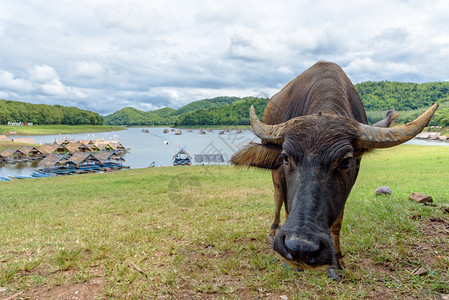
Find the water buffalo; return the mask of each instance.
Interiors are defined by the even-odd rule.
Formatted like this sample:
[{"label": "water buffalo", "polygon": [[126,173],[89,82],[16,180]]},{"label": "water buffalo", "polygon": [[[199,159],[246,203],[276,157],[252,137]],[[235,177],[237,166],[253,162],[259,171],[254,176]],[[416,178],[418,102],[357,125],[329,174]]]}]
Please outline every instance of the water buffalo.
[{"label": "water buffalo", "polygon": [[[274,185],[275,215],[269,236],[275,253],[295,268],[306,269],[326,267],[329,275],[337,281],[339,277],[338,269],[342,269],[339,237],[346,200],[356,180],[363,154],[373,149],[390,147],[406,142],[418,134],[427,125],[439,105],[435,103],[423,114],[411,123],[398,127],[388,128],[397,115],[390,111],[385,119],[373,125],[368,125],[366,114],[361,100],[350,80],[339,66],[333,63],[319,62],[290,82],[279,92],[270,99],[264,112],[262,123],[259,121],[252,106],[250,112],[251,125],[255,135],[261,139],[262,143],[251,143],[238,151],[231,157],[231,162],[236,165],[257,167],[272,170],[272,177]],[[286,220],[280,228],[280,209],[285,204]]]}]

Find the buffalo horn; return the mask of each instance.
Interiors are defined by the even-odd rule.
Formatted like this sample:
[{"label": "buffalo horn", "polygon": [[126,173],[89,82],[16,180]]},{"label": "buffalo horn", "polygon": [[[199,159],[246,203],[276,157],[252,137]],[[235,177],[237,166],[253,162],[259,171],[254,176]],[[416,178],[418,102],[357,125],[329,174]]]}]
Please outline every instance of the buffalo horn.
[{"label": "buffalo horn", "polygon": [[428,110],[415,120],[407,124],[401,126],[390,128],[383,128],[360,124],[360,134],[358,144],[360,148],[370,149],[375,148],[386,148],[401,144],[413,138],[423,130],[428,124],[439,105],[435,103]]},{"label": "buffalo horn", "polygon": [[250,117],[251,127],[255,135],[265,141],[275,144],[282,144],[284,140],[284,136],[283,134],[287,128],[288,128],[301,120],[301,117],[297,117],[280,124],[272,125],[265,124],[259,121],[255,112],[254,106],[251,106],[250,111]]}]

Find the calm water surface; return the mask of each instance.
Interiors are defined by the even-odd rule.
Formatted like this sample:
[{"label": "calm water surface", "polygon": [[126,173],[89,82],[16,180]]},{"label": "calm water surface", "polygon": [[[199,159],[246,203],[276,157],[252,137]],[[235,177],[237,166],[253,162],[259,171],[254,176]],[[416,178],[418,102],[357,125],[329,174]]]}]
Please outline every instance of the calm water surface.
[{"label": "calm water surface", "polygon": [[[182,147],[193,157],[196,154],[222,154],[225,161],[228,161],[233,153],[240,147],[251,141],[259,141],[250,130],[244,130],[239,135],[233,130],[220,135],[218,130],[214,130],[203,135],[197,129],[190,132],[187,130],[182,130],[182,135],[176,135],[171,131],[168,133],[163,133],[163,128],[158,128],[144,127],[150,131],[149,133],[142,132],[142,128],[129,128],[126,130],[113,132],[72,134],[68,135],[52,135],[32,136],[38,144],[49,143],[65,139],[82,140],[88,141],[92,139],[118,140],[127,148],[132,148],[125,156],[125,165],[129,165],[132,168],[146,168],[154,161],[157,166],[172,166],[172,156]],[[0,164],[0,177],[6,177],[9,175],[29,175],[37,169],[38,162],[31,163],[5,164]],[[405,143],[416,145],[438,145],[449,146],[448,142],[429,142],[422,140],[415,139]]]},{"label": "calm water surface", "polygon": [[[127,130],[111,132],[98,133],[94,133],[30,136],[34,138],[37,144],[48,143],[66,139],[81,140],[104,139],[105,141],[112,140],[119,140],[125,148],[132,148],[125,156],[125,165],[129,165],[132,168],[143,168],[148,167],[154,160],[157,166],[172,166],[172,156],[182,147],[193,157],[196,154],[222,154],[225,161],[228,161],[233,153],[240,147],[253,140],[258,140],[250,130],[242,130],[242,133],[238,134],[233,130],[220,135],[218,130],[214,130],[203,135],[197,129],[190,132],[183,130],[181,135],[176,135],[171,131],[168,133],[163,133],[163,128],[158,128],[144,127],[150,131],[149,133],[142,132],[142,128],[128,128]],[[0,176],[5,177],[9,175],[29,175],[37,169],[37,161],[31,165],[31,163],[15,164],[0,164]]]}]

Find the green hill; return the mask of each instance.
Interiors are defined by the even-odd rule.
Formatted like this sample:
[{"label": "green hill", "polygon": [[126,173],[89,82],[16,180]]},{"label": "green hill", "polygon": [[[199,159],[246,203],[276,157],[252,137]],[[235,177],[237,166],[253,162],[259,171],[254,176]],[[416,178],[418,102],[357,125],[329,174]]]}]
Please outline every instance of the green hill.
[{"label": "green hill", "polygon": [[[165,108],[149,112],[145,112],[131,108],[126,108],[104,117],[105,124],[114,125],[174,125],[178,126],[207,125],[249,125],[249,107],[254,104],[257,114],[261,117],[268,99],[251,97],[242,98],[234,97],[217,97],[212,99],[206,99],[190,103],[176,110],[169,108]],[[434,102],[442,103],[430,125],[449,126],[449,82],[435,82],[422,84],[382,81],[380,82],[364,82],[355,85],[367,111],[369,122],[374,123],[385,117],[386,111],[391,108],[401,112],[398,122],[403,123],[410,121]]]},{"label": "green hill", "polygon": [[206,109],[214,107],[219,107],[231,104],[236,101],[240,100],[242,98],[236,97],[231,97],[221,96],[223,97],[218,97],[211,99],[200,100],[198,101],[192,102],[178,109],[176,112],[177,115],[181,115],[187,113],[199,110]]},{"label": "green hill", "polygon": [[168,107],[152,111],[146,112],[129,107],[120,110],[104,117],[104,123],[110,125],[126,125],[130,126],[137,125],[170,125],[175,124],[179,116],[195,111],[216,107],[219,107],[230,104],[241,99],[238,97],[227,97],[223,96],[210,99],[206,99],[192,102],[176,110]]},{"label": "green hill", "polygon": [[103,125],[103,119],[99,114],[89,111],[80,109],[75,107],[71,107],[56,105],[32,104],[18,101],[8,100],[0,100],[0,124],[8,124],[8,122],[23,122],[32,123],[38,125],[50,125],[54,124],[73,125],[80,125],[84,124],[95,125]]},{"label": "green hill", "polygon": [[249,116],[249,112],[251,105],[254,105],[257,114],[261,117],[269,99],[267,98],[246,97],[226,106],[216,107],[194,111],[180,116],[176,122],[176,126],[189,125],[250,125]]},{"label": "green hill", "polygon": [[435,82],[418,84],[414,83],[390,82],[389,81],[373,82],[368,81],[354,85],[361,98],[367,111],[379,111],[386,110],[393,108],[399,111],[408,111],[430,106],[433,102],[443,102],[449,100],[449,82]]}]

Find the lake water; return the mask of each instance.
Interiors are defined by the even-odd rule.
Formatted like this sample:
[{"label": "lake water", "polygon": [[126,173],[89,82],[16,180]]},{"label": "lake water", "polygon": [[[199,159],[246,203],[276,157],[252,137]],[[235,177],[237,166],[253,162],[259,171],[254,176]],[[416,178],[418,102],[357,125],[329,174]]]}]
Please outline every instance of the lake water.
[{"label": "lake water", "polygon": [[[48,143],[66,139],[81,140],[104,139],[105,141],[114,140],[119,140],[124,147],[132,149],[124,156],[125,160],[124,164],[128,165],[132,168],[143,168],[148,167],[154,160],[157,167],[162,166],[172,166],[172,162],[173,155],[183,147],[193,158],[195,154],[222,154],[225,161],[228,161],[234,152],[240,147],[253,140],[258,140],[250,130],[243,130],[239,135],[235,130],[231,130],[223,134],[219,134],[219,130],[214,130],[203,135],[197,129],[190,132],[183,130],[181,135],[176,135],[171,131],[168,133],[163,133],[164,128],[158,128],[146,127],[143,129],[148,129],[149,133],[142,132],[142,128],[129,128],[126,130],[113,132],[52,135],[32,136],[28,136],[34,138],[37,144]],[[11,164],[0,164],[0,177],[6,177],[9,175],[29,175],[37,169],[37,162],[32,163]]]},{"label": "lake water", "polygon": [[[171,131],[168,133],[163,133],[163,128],[156,128],[146,127],[143,129],[148,129],[149,133],[142,132],[142,128],[128,128],[127,130],[111,132],[97,133],[92,133],[32,136],[38,144],[47,143],[66,139],[81,140],[104,139],[105,141],[112,140],[118,140],[127,148],[132,148],[125,156],[125,165],[129,165],[132,168],[146,168],[154,161],[157,167],[162,166],[172,166],[172,157],[182,146],[193,158],[195,154],[222,154],[225,161],[228,161],[234,152],[240,147],[251,141],[259,141],[250,130],[244,130],[239,134],[234,130],[219,135],[219,130],[214,130],[203,135],[197,129],[190,132],[183,130],[181,135],[176,135]],[[37,168],[38,161],[31,163],[5,164],[0,164],[0,177],[6,177],[9,175],[28,175],[34,172]],[[449,146],[448,142],[429,142],[424,140],[414,139],[405,144],[424,145],[438,145]]]}]

